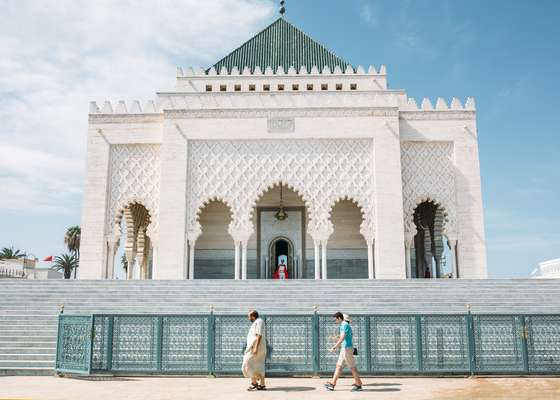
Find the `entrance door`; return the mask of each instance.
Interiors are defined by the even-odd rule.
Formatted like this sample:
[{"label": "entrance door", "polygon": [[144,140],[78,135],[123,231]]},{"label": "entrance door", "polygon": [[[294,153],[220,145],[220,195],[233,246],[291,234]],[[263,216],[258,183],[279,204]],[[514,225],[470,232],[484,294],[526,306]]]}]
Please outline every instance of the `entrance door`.
[{"label": "entrance door", "polygon": [[258,207],[257,212],[257,263],[258,277],[262,279],[272,279],[278,265],[278,255],[285,255],[288,257],[287,262],[289,279],[300,279],[305,276],[304,265],[305,267],[305,227],[304,208],[300,207],[286,207],[287,218],[280,220],[276,217],[278,211],[278,207]]},{"label": "entrance door", "polygon": [[270,268],[269,275],[274,278],[281,279],[283,274],[283,267],[287,268],[287,279],[294,279],[298,277],[294,263],[293,245],[289,239],[283,237],[279,237],[272,240],[269,246],[269,264]]}]

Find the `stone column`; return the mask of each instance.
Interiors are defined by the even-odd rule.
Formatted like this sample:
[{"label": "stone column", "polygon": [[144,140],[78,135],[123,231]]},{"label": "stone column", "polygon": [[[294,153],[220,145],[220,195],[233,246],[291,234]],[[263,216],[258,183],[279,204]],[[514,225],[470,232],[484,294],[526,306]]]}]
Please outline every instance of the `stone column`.
[{"label": "stone column", "polygon": [[114,279],[114,267],[116,251],[118,250],[118,241],[113,240],[109,239],[107,243],[108,245],[108,256],[106,272],[105,278],[108,279]]},{"label": "stone column", "polygon": [[368,240],[367,242],[368,262],[368,279],[375,279],[374,263],[373,248],[373,240]]},{"label": "stone column", "polygon": [[414,239],[415,234],[409,231],[405,232],[405,251],[406,273],[406,278],[411,280],[412,276],[411,253],[413,247]]},{"label": "stone column", "polygon": [[457,235],[453,234],[455,235],[448,235],[447,238],[448,238],[447,242],[451,252],[452,274],[452,275],[454,279],[458,279],[459,277],[458,265],[457,254]]},{"label": "stone column", "polygon": [[235,253],[234,258],[235,256],[234,265],[234,279],[239,281],[240,277],[240,250],[241,242],[237,240],[234,240],[235,248]]},{"label": "stone column", "polygon": [[163,138],[161,149],[160,203],[159,212],[159,227],[158,232],[160,247],[158,254],[157,264],[158,268],[154,268],[153,275],[155,279],[180,279],[184,276],[187,245],[186,241],[187,201],[187,185],[188,151],[186,135],[175,121],[165,119],[163,129]]},{"label": "stone column", "polygon": [[318,240],[314,240],[314,263],[315,279],[317,280],[321,279],[321,275],[320,254],[320,241]]},{"label": "stone column", "polygon": [[80,270],[80,279],[101,279],[105,276],[106,256],[107,248],[105,238],[108,229],[107,225],[107,218],[109,199],[109,177],[110,145],[101,129],[90,123],[87,141],[87,152],[84,194],[81,223]]},{"label": "stone column", "polygon": [[194,240],[190,240],[188,241],[189,249],[189,253],[188,274],[188,279],[190,280],[194,280],[194,265],[195,245],[196,241]]},{"label": "stone column", "polygon": [[322,279],[326,280],[327,278],[327,240],[323,240],[322,242],[321,240],[321,253],[322,251],[321,259],[322,275]]},{"label": "stone column", "polygon": [[129,280],[133,279],[133,271],[136,257],[132,250],[125,250],[125,255],[127,262],[127,280]]},{"label": "stone column", "polygon": [[241,279],[246,281],[247,277],[247,242],[242,240],[241,245],[242,250],[241,255]]}]

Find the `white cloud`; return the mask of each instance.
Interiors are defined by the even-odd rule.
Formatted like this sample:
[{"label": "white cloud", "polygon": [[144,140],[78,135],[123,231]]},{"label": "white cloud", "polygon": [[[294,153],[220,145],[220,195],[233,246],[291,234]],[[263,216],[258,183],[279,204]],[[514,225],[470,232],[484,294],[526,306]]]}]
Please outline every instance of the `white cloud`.
[{"label": "white cloud", "polygon": [[361,9],[360,14],[363,20],[368,24],[375,27],[379,24],[379,19],[371,3],[364,2],[361,7]]},{"label": "white cloud", "polygon": [[181,1],[113,0],[79,1],[75,0],[29,1],[9,0],[3,2],[0,18],[0,122],[0,183],[2,190],[0,209],[79,212],[83,174],[88,105],[89,100],[152,99],[155,91],[173,88],[176,65],[210,65],[265,26],[272,14],[274,4],[269,1],[245,0]]}]

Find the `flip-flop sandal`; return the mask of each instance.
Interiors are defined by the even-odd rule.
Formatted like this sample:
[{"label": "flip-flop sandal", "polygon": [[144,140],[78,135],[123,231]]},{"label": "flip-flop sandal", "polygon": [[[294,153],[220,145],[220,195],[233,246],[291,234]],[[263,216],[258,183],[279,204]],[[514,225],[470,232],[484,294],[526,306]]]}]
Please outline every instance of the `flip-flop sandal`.
[{"label": "flip-flop sandal", "polygon": [[329,391],[333,391],[335,390],[335,386],[332,383],[328,382],[323,386]]},{"label": "flip-flop sandal", "polygon": [[257,384],[250,384],[252,385],[247,388],[247,391],[254,391],[259,390],[259,385]]},{"label": "flip-flop sandal", "polygon": [[262,391],[262,390],[266,390],[266,386],[264,385],[258,385],[257,390]]}]

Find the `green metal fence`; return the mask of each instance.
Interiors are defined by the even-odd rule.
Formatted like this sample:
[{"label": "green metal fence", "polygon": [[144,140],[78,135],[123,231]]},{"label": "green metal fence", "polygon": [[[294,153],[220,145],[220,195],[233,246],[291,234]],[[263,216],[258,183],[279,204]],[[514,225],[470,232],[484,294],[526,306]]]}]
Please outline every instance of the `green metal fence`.
[{"label": "green metal fence", "polygon": [[[560,374],[560,315],[473,315],[468,313],[457,315],[356,315],[352,321],[354,344],[358,350],[357,365],[362,373],[373,374]],[[162,374],[240,374],[247,332],[250,324],[246,316],[218,315],[96,315],[89,316],[60,315],[59,320],[56,361],[56,371],[69,373]],[[314,313],[310,315],[265,315],[267,346],[267,374],[320,374],[332,372],[338,355],[329,352],[338,328],[331,317]]]}]

